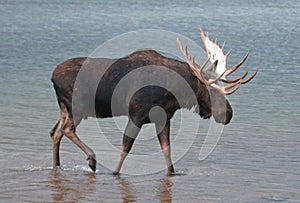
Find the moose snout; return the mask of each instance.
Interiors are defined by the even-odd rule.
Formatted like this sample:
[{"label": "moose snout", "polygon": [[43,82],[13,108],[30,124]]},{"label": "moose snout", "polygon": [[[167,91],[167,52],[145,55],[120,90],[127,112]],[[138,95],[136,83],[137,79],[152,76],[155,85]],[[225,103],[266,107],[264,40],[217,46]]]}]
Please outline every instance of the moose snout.
[{"label": "moose snout", "polygon": [[223,125],[227,125],[231,121],[233,114],[232,108],[228,101],[226,101],[226,106],[222,107],[224,108],[213,109],[213,116],[216,122],[218,123],[222,123]]}]

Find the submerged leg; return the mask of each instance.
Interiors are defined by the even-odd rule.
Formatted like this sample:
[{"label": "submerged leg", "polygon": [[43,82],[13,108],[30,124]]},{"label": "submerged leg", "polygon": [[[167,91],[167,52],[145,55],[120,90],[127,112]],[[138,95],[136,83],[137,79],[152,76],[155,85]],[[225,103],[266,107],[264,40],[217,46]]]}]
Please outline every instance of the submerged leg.
[{"label": "submerged leg", "polygon": [[62,102],[58,105],[60,105],[60,110],[61,110],[60,114],[60,118],[50,132],[51,140],[52,138],[53,152],[53,166],[54,168],[60,166],[60,157],[59,153],[60,143],[63,136],[63,127],[66,125],[68,113],[66,106]]},{"label": "submerged leg", "polygon": [[52,138],[53,161],[53,168],[60,166],[60,162],[59,151],[60,143],[63,136],[63,134],[60,128],[61,128],[62,124],[61,123],[63,122],[62,119],[59,119],[53,128],[50,132],[51,140]]},{"label": "submerged leg", "polygon": [[168,169],[168,173],[170,176],[173,172],[174,174],[174,168],[171,160],[170,143],[170,120],[168,120],[163,128],[158,124],[156,124],[156,129],[160,145],[165,158]]},{"label": "submerged leg", "polygon": [[[88,156],[87,160],[89,160],[89,166],[94,172],[96,169],[96,156],[93,150],[83,143],[76,134],[75,131],[76,131],[76,127],[72,118],[68,117],[66,124],[63,129],[64,134],[75,144]],[[76,124],[78,124],[77,121]]]},{"label": "submerged leg", "polygon": [[137,127],[129,118],[123,137],[123,142],[121,151],[119,159],[113,173],[116,175],[118,174],[120,170],[125,159],[129,153],[138,134],[140,130],[140,127]]}]

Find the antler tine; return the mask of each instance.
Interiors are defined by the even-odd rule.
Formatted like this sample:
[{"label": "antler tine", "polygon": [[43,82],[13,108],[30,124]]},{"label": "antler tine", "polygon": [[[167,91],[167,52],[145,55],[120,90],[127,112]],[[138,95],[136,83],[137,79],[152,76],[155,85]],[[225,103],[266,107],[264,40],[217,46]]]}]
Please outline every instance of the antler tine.
[{"label": "antler tine", "polygon": [[241,85],[241,83],[239,82],[237,82],[232,84],[228,86],[225,86],[224,88],[225,90],[229,89],[233,87],[235,87],[235,88],[228,92],[229,91],[225,91],[225,95],[229,95],[233,93],[238,90]]},{"label": "antler tine", "polygon": [[[224,86],[220,86],[216,84],[213,84],[211,85],[223,94],[226,95],[229,95],[233,93],[238,90],[241,85],[241,82],[239,81],[235,82],[237,83],[233,83],[229,85],[222,87]],[[232,87],[236,87],[230,91],[225,91],[231,88],[234,88]]]},{"label": "antler tine", "polygon": [[[205,35],[203,32],[202,28],[201,27],[199,28],[200,36],[203,42],[205,41],[205,36],[206,37],[208,37],[208,33],[207,31],[206,36]],[[206,44],[204,42],[203,45],[204,43],[204,48],[207,50]]]},{"label": "antler tine", "polygon": [[[191,69],[196,77],[202,82],[206,85],[210,86],[211,85],[216,82],[224,75],[226,71],[224,71],[221,75],[214,79],[210,79],[209,81],[205,80],[201,73],[203,70],[205,66],[208,62],[209,58],[208,59],[204,64],[204,66],[200,67],[200,70],[199,67],[195,62],[195,57],[192,57],[188,55],[187,47],[186,45],[185,49],[179,38],[177,38],[177,42],[179,47]],[[217,60],[210,66],[217,66],[218,62],[218,60]]]},{"label": "antler tine", "polygon": [[202,66],[200,70],[198,69],[196,64],[195,63],[194,56],[193,58],[188,55],[187,46],[184,48],[184,47],[180,40],[179,39],[178,37],[177,39],[177,43],[188,64],[191,69],[196,77],[202,82],[203,82],[203,83],[208,85],[208,82],[202,77],[201,72],[203,69],[203,68]]},{"label": "antler tine", "polygon": [[[229,70],[228,68],[225,74],[225,76],[229,75],[233,72],[237,70],[246,60],[248,57],[250,53],[249,51],[248,51],[240,62],[231,68]],[[226,54],[226,58],[228,56],[227,54],[231,52],[229,52]]]},{"label": "antler tine", "polygon": [[224,41],[221,48],[222,50],[223,52],[224,50],[224,49],[226,41]]},{"label": "antler tine", "polygon": [[250,77],[246,80],[242,81],[241,80],[241,84],[245,84],[249,82],[255,77],[258,72],[258,70],[256,70],[256,72]]},{"label": "antler tine", "polygon": [[205,68],[204,67],[206,66],[210,59],[210,57],[208,57],[206,61],[205,61],[201,67]]},{"label": "antler tine", "polygon": [[232,50],[231,48],[226,54],[226,56],[225,54],[226,58],[231,54]]},{"label": "antler tine", "polygon": [[[243,79],[247,76],[248,72],[248,71],[241,76],[235,79],[229,80],[225,79],[221,79],[222,82],[227,83],[234,83]],[[244,84],[243,82],[242,84]]]}]

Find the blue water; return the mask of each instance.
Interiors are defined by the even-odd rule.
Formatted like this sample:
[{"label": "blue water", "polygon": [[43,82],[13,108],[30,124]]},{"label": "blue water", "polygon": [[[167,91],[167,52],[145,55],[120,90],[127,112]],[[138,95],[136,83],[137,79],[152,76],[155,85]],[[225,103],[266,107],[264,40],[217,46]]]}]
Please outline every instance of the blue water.
[{"label": "blue water", "polygon": [[[300,178],[300,139],[299,135],[300,99],[299,93],[300,77],[299,65],[300,35],[300,2],[295,0],[287,1],[269,1],[263,2],[254,0],[217,2],[195,1],[150,2],[140,1],[43,1],[0,1],[0,144],[0,171],[1,177],[0,202],[168,202],[299,202]],[[252,53],[241,69],[253,72],[259,68],[259,74],[253,81],[228,98],[234,110],[234,117],[230,125],[225,127],[222,136],[213,152],[203,161],[198,161],[198,154],[209,122],[203,120],[203,128],[197,136],[188,152],[175,166],[179,176],[167,177],[165,171],[143,176],[132,176],[124,174],[119,177],[111,176],[105,169],[100,167],[96,174],[90,173],[83,153],[67,139],[63,139],[61,154],[63,169],[52,172],[52,145],[48,132],[59,116],[58,108],[50,79],[52,72],[56,65],[69,58],[89,55],[100,45],[110,39],[127,32],[140,29],[161,29],[183,34],[201,45],[198,29],[200,26],[221,42],[226,40],[226,51],[234,48],[228,62],[229,66],[238,62],[248,49]],[[89,130],[89,121],[83,123],[78,133],[98,154],[103,151],[97,147],[97,134]],[[121,142],[121,132],[107,121],[103,120],[106,130],[117,135],[113,141],[117,144]],[[136,152],[143,145],[136,142]],[[191,112],[190,118],[191,124],[194,116]]]}]

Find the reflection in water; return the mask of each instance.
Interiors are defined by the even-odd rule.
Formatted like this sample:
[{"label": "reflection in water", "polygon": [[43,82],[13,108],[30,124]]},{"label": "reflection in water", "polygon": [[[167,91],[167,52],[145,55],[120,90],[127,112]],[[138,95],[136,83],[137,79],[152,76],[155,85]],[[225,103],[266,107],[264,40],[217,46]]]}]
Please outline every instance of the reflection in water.
[{"label": "reflection in water", "polygon": [[[172,191],[171,189],[173,184],[170,179],[170,177],[166,177],[155,182],[155,183],[159,183],[159,185],[154,185],[154,189],[155,190],[151,190],[151,186],[153,187],[150,183],[149,185],[150,189],[148,187],[145,191],[145,188],[141,188],[135,187],[137,189],[135,190],[132,184],[127,180],[118,176],[117,178],[119,182],[119,186],[122,200],[123,203],[135,202],[139,201],[137,199],[138,194],[142,194],[146,196],[149,195],[148,191],[157,191],[157,194],[155,194],[156,199],[160,200],[161,203],[171,203],[172,201]],[[154,194],[150,194],[152,199],[153,198]],[[143,191],[138,191],[141,189]],[[137,195],[135,195],[136,192]]]},{"label": "reflection in water", "polygon": [[133,194],[134,191],[133,190],[130,184],[126,179],[122,178],[119,176],[117,176],[118,182],[119,180],[119,185],[122,201],[123,203],[136,202],[136,198]]},{"label": "reflection in water", "polygon": [[[124,203],[136,202],[143,201],[143,199],[149,200],[149,199],[163,203],[172,203],[172,188],[173,184],[171,181],[171,177],[164,177],[155,181],[149,181],[149,183],[145,185],[143,183],[148,180],[143,180],[142,182],[138,181],[134,183],[132,181],[140,177],[126,177],[105,175],[101,174],[89,173],[85,174],[81,173],[70,173],[70,171],[66,172],[58,170],[53,170],[49,177],[49,185],[51,192],[51,197],[54,202],[76,202],[92,200],[93,201],[99,201],[94,194],[102,193],[106,191],[108,195],[99,197],[102,200],[115,200],[119,202],[119,200]],[[92,196],[92,199],[88,198]]]},{"label": "reflection in water", "polygon": [[161,203],[171,203],[172,201],[172,191],[171,189],[173,184],[170,179],[169,177],[164,178],[166,179],[161,180],[161,186],[160,184],[157,196]]},{"label": "reflection in water", "polygon": [[53,170],[49,178],[50,180],[50,188],[51,186],[53,192],[52,196],[53,202],[64,202],[68,201],[73,202],[77,202],[84,199],[85,197],[93,192],[95,188],[94,186],[96,181],[94,173],[90,173],[85,175],[81,174],[80,175],[74,174],[76,176],[80,178],[75,180],[73,176],[71,180],[67,178],[58,170]]}]

